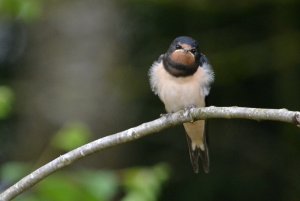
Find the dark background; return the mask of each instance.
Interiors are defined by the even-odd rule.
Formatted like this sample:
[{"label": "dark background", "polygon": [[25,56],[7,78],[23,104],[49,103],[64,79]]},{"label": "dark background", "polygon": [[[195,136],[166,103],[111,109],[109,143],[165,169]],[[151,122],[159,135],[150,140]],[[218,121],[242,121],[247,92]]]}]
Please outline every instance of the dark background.
[{"label": "dark background", "polygon": [[[17,7],[18,1],[14,0],[16,5],[5,5],[1,8],[0,35],[0,85],[9,87],[15,96],[12,113],[0,121],[0,163],[4,164],[10,161],[29,161],[38,166],[59,154],[49,151],[49,142],[55,133],[70,122],[79,122],[92,132],[91,140],[123,130],[157,118],[164,110],[163,105],[151,91],[148,80],[148,71],[153,61],[166,51],[171,41],[176,37],[182,35],[191,36],[199,41],[201,51],[209,58],[215,72],[215,79],[207,105],[224,106],[239,106],[265,108],[285,108],[299,111],[300,61],[299,57],[300,47],[300,2],[296,0],[248,0],[244,1],[234,0],[225,1],[207,0],[176,1],[166,0],[123,0],[105,1],[87,0],[33,1],[25,11]],[[243,120],[232,120],[216,119],[209,121],[209,133],[211,164],[211,172],[207,174],[201,173],[196,175],[192,172],[183,128],[178,126],[134,142],[107,150],[76,163],[75,167],[85,168],[89,167],[115,170],[138,166],[150,166],[162,162],[168,163],[172,172],[170,178],[162,190],[159,200],[224,200],[298,200],[300,196],[300,141],[299,128],[294,126],[277,122],[259,122]]]}]

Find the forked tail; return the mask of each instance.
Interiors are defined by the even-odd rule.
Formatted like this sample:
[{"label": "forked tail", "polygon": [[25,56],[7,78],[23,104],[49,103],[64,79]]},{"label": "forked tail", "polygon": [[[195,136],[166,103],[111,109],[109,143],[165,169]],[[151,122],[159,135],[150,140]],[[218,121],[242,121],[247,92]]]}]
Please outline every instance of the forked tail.
[{"label": "forked tail", "polygon": [[193,150],[192,142],[189,136],[187,134],[187,139],[189,151],[191,163],[194,171],[196,173],[200,172],[199,171],[199,157],[201,158],[202,164],[203,169],[205,173],[209,173],[209,152],[207,144],[206,135],[204,132],[203,144],[204,142],[204,150],[201,150],[200,147],[196,146]]}]

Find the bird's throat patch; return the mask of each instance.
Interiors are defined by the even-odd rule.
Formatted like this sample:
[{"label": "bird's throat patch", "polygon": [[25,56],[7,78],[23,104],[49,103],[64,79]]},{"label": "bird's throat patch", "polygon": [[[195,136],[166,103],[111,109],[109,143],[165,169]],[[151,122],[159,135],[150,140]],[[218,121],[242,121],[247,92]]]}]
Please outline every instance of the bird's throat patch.
[{"label": "bird's throat patch", "polygon": [[184,65],[189,66],[193,65],[195,62],[195,58],[191,53],[187,52],[186,52],[183,50],[176,50],[178,51],[174,51],[170,56],[171,60],[176,63]]}]

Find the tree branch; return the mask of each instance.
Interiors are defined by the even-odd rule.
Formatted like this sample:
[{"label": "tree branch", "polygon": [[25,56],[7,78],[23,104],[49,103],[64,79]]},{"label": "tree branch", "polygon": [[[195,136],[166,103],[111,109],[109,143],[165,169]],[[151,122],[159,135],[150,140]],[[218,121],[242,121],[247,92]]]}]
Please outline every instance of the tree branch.
[{"label": "tree branch", "polygon": [[219,107],[209,106],[211,107],[199,108],[193,108],[162,116],[163,117],[157,119],[109,136],[104,137],[84,145],[65,154],[60,156],[26,176],[16,183],[0,194],[0,201],[5,201],[10,200],[17,196],[54,172],[86,156],[101,150],[121,144],[138,139],[145,136],[158,132],[170,127],[186,122],[191,122],[195,120],[213,118],[223,118],[228,119],[237,118],[253,120],[266,120],[277,121],[295,124],[300,128],[300,112],[289,111],[286,109],[262,109],[254,108],[232,107]]}]

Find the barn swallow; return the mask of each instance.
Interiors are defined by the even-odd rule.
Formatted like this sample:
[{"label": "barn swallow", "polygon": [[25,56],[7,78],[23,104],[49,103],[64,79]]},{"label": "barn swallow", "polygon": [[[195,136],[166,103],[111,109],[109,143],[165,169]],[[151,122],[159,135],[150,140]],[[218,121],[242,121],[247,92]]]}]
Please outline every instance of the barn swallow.
[{"label": "barn swallow", "polygon": [[[209,94],[210,86],[214,79],[214,74],[206,56],[200,52],[198,42],[191,37],[181,36],[174,39],[166,53],[161,55],[152,65],[149,72],[151,88],[154,93],[159,96],[160,100],[164,103],[166,111],[169,113],[175,112],[184,109],[194,107],[205,107],[205,97]],[[199,173],[199,157],[201,157],[203,169],[205,173],[209,173],[209,153],[205,131],[205,120],[199,120],[197,121],[184,123],[183,125],[186,131],[189,151],[192,166],[195,173]]]}]

